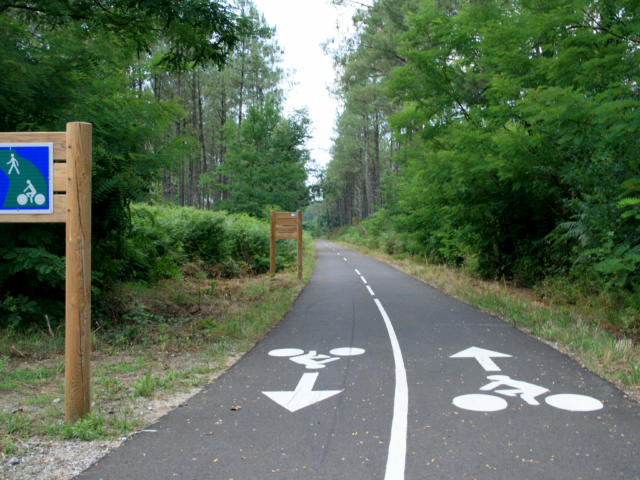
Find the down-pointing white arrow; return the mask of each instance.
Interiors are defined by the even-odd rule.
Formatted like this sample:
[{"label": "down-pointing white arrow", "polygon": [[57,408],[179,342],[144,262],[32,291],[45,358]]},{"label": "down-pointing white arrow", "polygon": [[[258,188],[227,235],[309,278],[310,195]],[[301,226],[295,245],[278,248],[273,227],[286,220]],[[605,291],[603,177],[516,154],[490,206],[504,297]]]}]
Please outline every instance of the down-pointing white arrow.
[{"label": "down-pointing white arrow", "polygon": [[313,387],[320,372],[314,372],[303,374],[294,391],[263,391],[263,393],[272,400],[291,412],[297,411],[313,404],[324,400],[342,392],[342,390],[325,390],[313,391]]},{"label": "down-pointing white arrow", "polygon": [[473,346],[450,356],[450,358],[475,358],[482,367],[487,371],[502,371],[497,364],[491,360],[491,357],[500,358],[512,357],[511,355],[493,351]]}]

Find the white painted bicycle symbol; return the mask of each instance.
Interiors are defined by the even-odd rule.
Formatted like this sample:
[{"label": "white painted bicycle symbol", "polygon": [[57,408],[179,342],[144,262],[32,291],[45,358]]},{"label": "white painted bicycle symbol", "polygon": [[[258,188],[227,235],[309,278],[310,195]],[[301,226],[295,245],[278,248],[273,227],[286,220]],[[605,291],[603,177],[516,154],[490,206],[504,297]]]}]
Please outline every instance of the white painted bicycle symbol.
[{"label": "white painted bicycle symbol", "polygon": [[[518,396],[529,405],[536,406],[541,404],[536,398],[550,391],[547,388],[519,380],[513,379],[506,375],[490,375],[486,378],[492,382],[480,387],[480,391],[489,391],[509,397],[514,397]],[[478,394],[467,394],[454,397],[452,402],[457,408],[479,412],[493,412],[507,409],[508,403],[503,397],[491,394],[480,393]],[[563,393],[550,395],[544,398],[545,403],[553,407],[563,410],[577,412],[586,412],[599,410],[603,408],[603,403],[592,397],[584,395]]]},{"label": "white painted bicycle symbol", "polygon": [[[343,390],[313,390],[314,386],[320,373],[304,371],[294,390],[274,391],[263,391],[262,393],[279,405],[290,411],[294,412],[342,393]],[[327,364],[337,361],[342,357],[358,356],[365,353],[365,349],[354,347],[340,347],[331,349],[329,355],[323,354],[318,354],[316,350],[305,351],[297,348],[285,348],[275,349],[268,352],[268,356],[286,358],[295,363],[304,366],[306,370],[317,370],[325,368]]]},{"label": "white painted bicycle symbol", "polygon": [[286,348],[271,350],[267,355],[275,357],[287,357],[293,362],[304,366],[308,369],[315,370],[325,368],[326,364],[339,360],[342,357],[356,356],[364,354],[366,350],[356,347],[340,347],[330,350],[330,355],[322,354],[318,354],[316,350],[309,350],[306,354],[304,350],[293,348]]}]

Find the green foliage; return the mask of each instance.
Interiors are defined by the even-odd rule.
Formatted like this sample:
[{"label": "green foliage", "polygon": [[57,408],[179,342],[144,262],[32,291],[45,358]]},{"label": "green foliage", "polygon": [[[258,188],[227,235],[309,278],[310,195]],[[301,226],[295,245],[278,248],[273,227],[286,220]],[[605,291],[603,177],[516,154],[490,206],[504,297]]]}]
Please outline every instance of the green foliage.
[{"label": "green foliage", "polygon": [[225,130],[228,141],[228,148],[226,160],[219,168],[219,173],[225,177],[225,183],[218,186],[230,194],[230,200],[224,200],[216,203],[216,208],[227,210],[236,213],[247,213],[257,217],[265,216],[265,206],[278,205],[285,210],[294,211],[307,205],[309,201],[309,191],[305,183],[307,177],[306,164],[309,159],[309,153],[303,146],[308,134],[309,120],[303,112],[288,118],[284,116],[276,99],[270,95],[262,106],[251,106],[241,127],[229,121]]},{"label": "green foliage", "polygon": [[[194,63],[214,62],[220,65],[248,24],[221,3],[198,0],[182,0],[169,3],[118,1],[98,6],[94,1],[64,2],[59,1],[7,2],[0,4],[0,67],[4,75],[0,87],[0,131],[20,131],[27,130],[62,131],[70,120],[87,121],[93,124],[92,230],[94,263],[92,272],[93,298],[99,304],[115,282],[135,276],[138,268],[135,249],[127,248],[130,229],[129,204],[147,197],[163,170],[185,154],[191,144],[184,137],[171,135],[184,113],[175,103],[158,101],[152,94],[138,87],[133,73],[146,63],[145,52],[162,43],[162,53],[153,71],[183,69]],[[5,225],[0,227],[0,287],[4,293],[0,299],[1,325],[43,327],[46,314],[54,327],[63,320],[64,225]],[[163,260],[166,270],[173,267]],[[216,42],[210,41],[215,31]]]},{"label": "green foliage", "polygon": [[17,450],[16,445],[12,438],[8,436],[3,436],[0,439],[0,453],[10,456],[15,454]]},{"label": "green foliage", "polygon": [[185,230],[183,234],[184,244],[184,250],[189,257],[193,259],[197,257],[206,263],[213,265],[223,263],[227,258],[226,232],[224,226],[224,215],[215,212],[199,211],[192,211],[188,222],[185,226]]},{"label": "green foliage", "polygon": [[[228,218],[225,225],[227,238],[227,243],[229,250],[229,254],[240,268],[256,274],[264,273],[269,270],[269,240],[270,230],[269,225],[265,222],[257,222],[254,218],[247,215],[235,215]],[[276,258],[277,264],[292,264],[294,260],[290,257],[294,250],[289,248],[284,252],[288,252],[288,256],[281,254],[277,249],[278,257]]]},{"label": "green foliage", "polygon": [[316,201],[308,205],[303,212],[303,230],[308,232],[315,238],[323,236],[328,233],[327,228],[328,218],[322,201]]},{"label": "green foliage", "polygon": [[[212,274],[219,274],[225,276],[234,276],[240,273],[257,274],[266,272],[269,268],[269,241],[270,229],[268,223],[243,214],[234,215],[223,212],[198,210],[192,207],[152,206],[139,204],[132,206],[133,231],[128,244],[130,249],[135,252],[138,267],[136,271],[137,278],[154,281],[172,275],[178,266],[188,261],[204,263]],[[285,268],[295,262],[296,248],[292,242],[284,242],[278,249],[276,263],[278,269]]]},{"label": "green foliage", "polygon": [[640,384],[640,365],[631,365],[630,372],[623,372],[620,377],[621,381],[627,386],[631,386]]},{"label": "green foliage", "polygon": [[404,59],[397,54],[397,35],[408,28],[404,16],[416,8],[419,0],[378,0],[369,7],[358,11],[353,19],[358,34],[334,52],[334,60],[338,76],[336,92],[344,102],[344,109],[337,122],[337,135],[332,150],[332,160],[320,180],[325,214],[319,218],[321,229],[328,229],[349,224],[355,219],[365,219],[381,207],[384,199],[383,185],[398,167],[393,152],[397,144],[391,137],[388,118],[398,107],[387,94],[383,80],[394,67],[404,63]]},{"label": "green foliage", "polygon": [[133,48],[139,53],[147,52],[161,40],[166,48],[161,60],[173,69],[184,69],[188,64],[213,62],[219,65],[223,64],[230,50],[236,45],[242,33],[249,33],[251,25],[244,19],[239,18],[226,4],[204,0],[173,0],[169,2],[117,0],[101,3],[90,0],[81,0],[72,2],[57,0],[32,0],[0,3],[0,14],[23,18],[29,22],[44,24],[46,29],[65,29],[77,24],[83,27],[78,33],[84,38],[112,34],[116,48],[124,49]]},{"label": "green foliage", "polygon": [[[3,260],[0,266],[0,285],[4,285],[4,295],[0,300],[0,311],[3,315],[5,321],[0,321],[0,325],[8,325],[14,327],[21,327],[28,324],[44,324],[44,315],[48,315],[52,318],[55,325],[62,316],[64,309],[63,299],[65,266],[63,257],[49,252],[42,246],[9,248],[17,243],[8,240],[2,253]],[[58,295],[41,295],[33,296],[33,292],[58,292]],[[31,243],[37,245],[37,239],[32,239]]]},{"label": "green foliage", "polygon": [[105,434],[105,420],[103,414],[92,410],[88,415],[72,424],[66,423],[62,423],[58,425],[51,425],[49,434],[55,434],[66,439],[78,439],[88,441],[97,439]]},{"label": "green foliage", "polygon": [[31,420],[25,415],[13,413],[6,413],[2,412],[0,415],[0,425],[2,425],[2,430],[9,435],[24,435],[29,433],[31,429]]},{"label": "green foliage", "polygon": [[[128,234],[122,238],[117,258],[121,280],[135,280],[153,283],[165,278],[181,278],[183,265],[190,262],[203,266],[208,275],[230,277],[242,274],[260,274],[269,270],[269,241],[270,229],[268,223],[244,214],[231,215],[224,212],[198,210],[192,207],[154,206],[135,204],[130,207],[131,226]],[[39,295],[35,298],[8,289],[0,304],[1,317],[0,326],[21,329],[38,325],[46,329],[44,315],[48,315],[54,328],[64,316],[64,259],[37,248],[16,248],[8,251],[0,269],[0,281],[10,284],[17,279],[23,279],[24,285],[42,285],[42,292],[57,289],[61,293],[56,303],[47,299],[47,295]],[[294,241],[279,241],[275,265],[280,270],[296,263],[296,247]],[[120,334],[124,344],[138,337],[140,328],[144,328],[145,318],[131,317]],[[94,306],[99,318],[106,307],[99,297]],[[99,262],[94,277],[104,272]]]},{"label": "green foliage", "polygon": [[[279,49],[271,39],[273,34],[250,2],[239,1],[234,8],[222,2],[203,0],[181,0],[166,2],[115,0],[101,5],[85,0],[73,1],[0,2],[0,131],[61,131],[71,119],[93,123],[92,232],[92,276],[92,295],[96,312],[111,312],[109,292],[117,283],[130,280],[155,281],[166,277],[179,278],[185,262],[205,262],[219,274],[230,276],[243,272],[265,271],[264,241],[254,227],[243,245],[239,228],[233,231],[234,245],[227,245],[227,217],[222,214],[179,214],[175,221],[157,210],[158,219],[131,208],[132,203],[158,197],[160,182],[166,179],[170,191],[173,172],[181,171],[180,200],[211,202],[216,196],[208,187],[221,178],[211,170],[199,180],[203,167],[222,164],[227,149],[223,125],[237,114],[238,131],[251,104],[257,112],[249,114],[248,124],[259,125],[262,111],[272,124],[262,133],[269,138],[251,137],[253,143],[271,143],[267,165],[287,166],[287,178],[263,189],[271,193],[248,200],[241,195],[227,206],[237,212],[251,211],[256,215],[267,204],[303,206],[307,198],[304,143],[308,121],[302,115],[284,118],[280,110],[282,92],[278,86],[282,73],[276,66]],[[55,329],[64,316],[64,225],[3,225],[0,229],[0,290],[0,326],[47,328],[45,317]],[[216,149],[206,147],[204,124],[223,135],[211,134]],[[184,176],[189,167],[189,185],[194,191],[187,194]],[[218,67],[231,58],[231,68],[221,73]],[[228,150],[238,153],[243,147],[237,145]]]},{"label": "green foliage", "polygon": [[[330,227],[357,222],[353,219],[364,218],[364,198],[357,203],[352,200],[366,189],[367,130],[372,123],[353,100],[365,98],[370,102],[388,102],[397,168],[382,179],[385,206],[375,216],[343,233],[348,239],[394,252],[410,252],[437,262],[460,265],[485,277],[513,279],[524,285],[532,285],[546,277],[567,276],[590,290],[604,289],[623,304],[633,304],[640,282],[640,185],[637,153],[640,149],[640,94],[635,80],[640,63],[638,12],[634,2],[595,3],[584,0],[543,2],[402,2],[398,9],[406,13],[402,21],[384,23],[399,34],[382,44],[384,33],[376,28],[390,3],[382,0],[358,17],[362,26],[342,60],[344,75],[340,83],[347,107],[340,121],[332,161],[324,176],[327,223]],[[394,69],[376,68],[372,52],[384,53],[383,45],[392,49],[396,59],[402,59]],[[382,82],[370,81],[374,71],[384,77]],[[378,82],[387,87],[377,91]]]},{"label": "green foliage", "polygon": [[62,363],[51,367],[42,366],[31,369],[8,369],[7,356],[0,358],[0,372],[3,378],[0,382],[0,391],[13,389],[19,385],[24,385],[37,386],[43,383],[50,378],[59,375],[64,372]]}]

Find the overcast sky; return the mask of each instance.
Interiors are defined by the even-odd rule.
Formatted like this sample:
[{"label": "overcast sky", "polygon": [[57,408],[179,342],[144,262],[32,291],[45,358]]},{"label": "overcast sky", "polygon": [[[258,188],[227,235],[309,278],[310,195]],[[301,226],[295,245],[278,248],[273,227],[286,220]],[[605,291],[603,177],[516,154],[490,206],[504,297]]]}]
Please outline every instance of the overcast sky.
[{"label": "overcast sky", "polygon": [[312,122],[312,136],[307,145],[311,152],[312,158],[320,165],[325,166],[330,158],[329,154],[338,105],[328,92],[334,81],[334,73],[332,59],[323,53],[322,44],[332,39],[338,42],[351,31],[351,18],[354,12],[353,8],[333,6],[330,0],[252,0],[256,7],[265,17],[268,24],[276,29],[276,36],[279,46],[284,50],[282,68],[293,73],[289,80],[295,83],[292,87],[284,85],[286,100],[285,107],[288,113],[299,108],[306,107]]}]

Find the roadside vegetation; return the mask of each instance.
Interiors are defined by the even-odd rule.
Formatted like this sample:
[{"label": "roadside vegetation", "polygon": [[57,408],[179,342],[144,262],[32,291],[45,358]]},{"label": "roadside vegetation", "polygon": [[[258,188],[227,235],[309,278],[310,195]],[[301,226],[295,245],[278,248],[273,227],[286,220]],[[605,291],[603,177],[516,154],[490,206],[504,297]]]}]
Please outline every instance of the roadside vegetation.
[{"label": "roadside vegetation", "polygon": [[185,208],[137,205],[132,208],[133,228],[130,241],[140,246],[137,279],[116,285],[94,320],[92,368],[92,405],[90,414],[72,425],[64,423],[64,331],[61,327],[21,329],[6,327],[0,332],[0,456],[19,455],[24,441],[31,437],[90,440],[123,436],[143,426],[155,411],[176,407],[198,388],[207,383],[264,335],[288,310],[310,275],[315,254],[309,238],[305,236],[303,281],[296,280],[296,249],[294,241],[278,241],[278,272],[273,279],[268,274],[269,228],[267,223],[245,215],[231,215]]},{"label": "roadside vegetation", "polygon": [[353,37],[333,52],[337,71],[336,91],[345,105],[337,123],[332,159],[320,178],[324,198],[304,211],[306,220],[321,236],[334,232],[342,240],[384,252],[420,276],[470,302],[497,313],[548,341],[562,343],[586,365],[627,389],[638,387],[638,341],[640,337],[640,168],[639,159],[640,91],[636,79],[640,64],[639,10],[633,1],[605,2],[583,0],[454,2],[435,0],[378,0],[357,12]]}]

